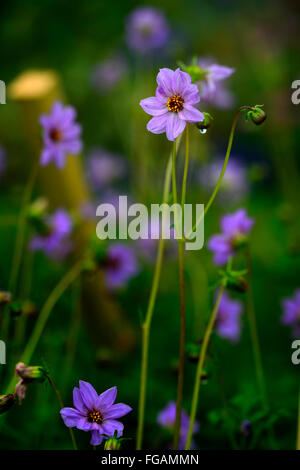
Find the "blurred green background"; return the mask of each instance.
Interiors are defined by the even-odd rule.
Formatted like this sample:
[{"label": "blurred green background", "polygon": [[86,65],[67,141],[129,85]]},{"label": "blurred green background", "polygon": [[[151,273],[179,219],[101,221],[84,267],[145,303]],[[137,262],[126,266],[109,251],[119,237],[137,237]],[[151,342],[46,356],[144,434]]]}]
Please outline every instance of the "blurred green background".
[{"label": "blurred green background", "polygon": [[[299,284],[300,267],[299,180],[299,110],[291,101],[291,84],[299,75],[299,30],[297,22],[299,7],[296,1],[259,1],[245,2],[226,0],[200,2],[196,0],[153,2],[146,3],[162,10],[169,24],[171,33],[168,44],[156,54],[138,55],[127,46],[124,33],[126,17],[143,2],[116,0],[112,3],[90,0],[86,2],[14,0],[0,6],[1,78],[7,85],[23,71],[31,68],[52,69],[59,75],[68,102],[76,108],[83,128],[83,167],[90,148],[101,147],[124,156],[128,172],[122,184],[111,189],[140,202],[160,202],[162,194],[163,176],[170,149],[165,135],[157,136],[146,132],[147,117],[138,104],[141,99],[154,94],[156,75],[160,67],[176,68],[178,59],[188,64],[193,56],[214,57],[216,62],[236,69],[229,86],[236,102],[229,110],[208,108],[214,119],[212,129],[203,136],[194,127],[191,132],[191,161],[187,198],[193,202],[206,202],[209,196],[195,177],[204,165],[216,156],[224,156],[234,111],[241,105],[263,104],[268,117],[264,125],[256,127],[240,118],[231,154],[238,156],[246,168],[250,190],[237,201],[229,201],[225,207],[219,197],[205,220],[205,239],[219,231],[220,215],[243,206],[255,220],[251,243],[253,266],[254,300],[270,407],[268,415],[261,418],[247,319],[243,311],[241,340],[235,345],[214,335],[206,367],[209,377],[201,392],[198,416],[200,431],[195,437],[197,449],[233,448],[224,413],[224,403],[232,421],[232,431],[238,447],[294,449],[296,440],[299,367],[291,363],[291,331],[280,323],[282,297],[291,296]],[[118,386],[118,400],[129,404],[134,409],[123,421],[125,425],[125,448],[133,448],[136,429],[140,366],[139,311],[145,312],[154,268],[154,263],[142,259],[140,272],[125,288],[111,294],[137,332],[136,343],[129,353],[120,355],[113,361],[99,359],[99,345],[95,345],[84,319],[84,305],[72,364],[68,363],[68,346],[78,298],[76,284],[62,297],[53,311],[31,364],[46,364],[62,394],[65,406],[72,406],[72,390],[80,378],[92,383],[99,393],[114,385]],[[144,448],[167,448],[171,437],[156,422],[157,413],[176,397],[176,366],[179,342],[179,296],[176,258],[170,256],[165,259],[151,333],[149,374]],[[17,217],[31,159],[26,133],[21,123],[18,105],[8,98],[6,105],[0,106],[0,142],[7,154],[7,167],[0,186],[1,259],[0,270],[0,287],[7,289],[16,229],[14,224],[6,221]],[[0,443],[1,449],[71,449],[70,436],[61,419],[55,394],[47,383],[30,386],[22,406],[14,406],[5,417]],[[213,265],[211,252],[205,247],[202,251],[186,253],[187,313],[187,342],[191,343],[202,337],[213,299],[212,285],[217,280],[217,268]],[[34,256],[30,298],[39,308],[67,268],[64,263],[53,263],[40,253]],[[91,78],[95,65],[115,54],[122,56],[127,64],[127,73],[112,90],[100,93],[96,91]],[[17,354],[12,342],[7,340],[7,366],[1,366],[1,390],[12,376]],[[187,360],[184,393],[184,407],[189,413],[195,365]],[[240,435],[239,427],[245,418],[253,422],[253,437],[249,440]],[[75,431],[80,448],[89,448],[89,434]],[[36,320],[34,316],[26,322],[28,335]],[[269,435],[270,422],[273,426],[273,441]],[[181,149],[179,157],[182,165],[184,155]],[[44,195],[36,187],[35,196]],[[21,320],[13,318],[13,328]],[[235,296],[245,303],[243,294]],[[101,203],[99,196],[95,195],[95,203]]]}]

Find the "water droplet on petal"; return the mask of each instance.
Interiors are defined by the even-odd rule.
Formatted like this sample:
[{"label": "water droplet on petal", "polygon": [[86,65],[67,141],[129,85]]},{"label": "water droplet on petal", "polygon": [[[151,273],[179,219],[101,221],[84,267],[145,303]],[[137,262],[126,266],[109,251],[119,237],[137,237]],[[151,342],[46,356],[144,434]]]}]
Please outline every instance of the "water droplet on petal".
[{"label": "water droplet on petal", "polygon": [[200,133],[202,134],[206,134],[207,130],[208,129],[200,129]]}]

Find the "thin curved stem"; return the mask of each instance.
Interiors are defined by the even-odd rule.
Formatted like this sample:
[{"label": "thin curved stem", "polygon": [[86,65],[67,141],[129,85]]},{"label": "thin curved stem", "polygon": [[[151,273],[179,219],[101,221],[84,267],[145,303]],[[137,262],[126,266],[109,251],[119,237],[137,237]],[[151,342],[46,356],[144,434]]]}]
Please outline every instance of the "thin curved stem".
[{"label": "thin curved stem", "polygon": [[[61,395],[54,381],[50,375],[51,374],[47,374],[47,378],[57,397],[61,409],[64,408],[64,405],[62,400]],[[69,431],[71,438],[74,450],[78,450],[78,449],[74,432],[72,428],[69,428]]]},{"label": "thin curved stem", "polygon": [[[154,274],[151,289],[149,300],[145,317],[142,327],[142,353],[141,368],[140,389],[138,415],[137,438],[136,447],[138,451],[142,448],[144,421],[146,397],[148,366],[149,344],[150,328],[159,285],[164,251],[164,239],[162,235],[159,240],[157,256]],[[164,183],[163,196],[163,203],[167,203],[170,191],[172,163],[172,155],[171,153],[167,166]],[[165,211],[162,212],[162,234],[164,233],[165,221]],[[178,148],[179,142],[178,140],[176,151]]]},{"label": "thin curved stem", "polygon": [[38,163],[34,163],[34,164],[24,191],[22,201],[20,214],[18,220],[17,233],[14,252],[11,271],[9,283],[9,291],[14,295],[15,293],[18,275],[19,270],[21,262],[23,246],[24,242],[26,226],[27,211],[31,198],[39,167]]},{"label": "thin curved stem", "polygon": [[224,175],[226,170],[230,155],[234,136],[235,131],[239,116],[242,111],[246,109],[253,109],[248,106],[241,106],[237,111],[234,117],[230,133],[225,157],[223,165],[218,181],[214,190],[208,202],[205,206],[204,210],[201,214],[193,227],[185,238],[185,240],[189,239],[191,235],[195,232],[200,223],[207,213],[213,202],[221,186]]},{"label": "thin curved stem", "polygon": [[[181,424],[182,406],[183,397],[184,375],[185,344],[186,330],[186,318],[185,295],[184,263],[184,248],[185,246],[182,240],[178,239],[178,258],[179,272],[180,294],[180,337],[179,358],[178,381],[176,408],[176,415],[174,429],[173,449],[178,449],[179,444]],[[182,186],[181,208],[183,217],[184,217],[184,207],[186,196],[186,189],[189,158],[189,127],[187,122],[186,129],[186,135],[185,158],[184,170]],[[174,203],[177,204],[176,177],[175,157],[174,155],[173,164],[173,183]]]},{"label": "thin curved stem", "polygon": [[[52,310],[56,303],[65,291],[72,283],[76,279],[80,273],[82,268],[82,259],[73,265],[73,266],[65,275],[56,286],[50,294],[45,303],[42,309],[38,318],[34,329],[22,355],[21,356],[20,361],[28,364],[30,361],[40,338],[43,332],[48,319]],[[16,379],[14,377],[8,387],[6,393],[12,393]]]},{"label": "thin curved stem", "polygon": [[224,286],[221,286],[219,290],[217,298],[213,309],[210,318],[208,325],[206,329],[200,353],[197,368],[194,387],[192,401],[189,427],[185,449],[188,450],[190,449],[195,421],[198,404],[199,394],[201,382],[201,378],[206,355],[209,342],[215,323],[217,316],[219,307],[222,297],[224,290]]}]

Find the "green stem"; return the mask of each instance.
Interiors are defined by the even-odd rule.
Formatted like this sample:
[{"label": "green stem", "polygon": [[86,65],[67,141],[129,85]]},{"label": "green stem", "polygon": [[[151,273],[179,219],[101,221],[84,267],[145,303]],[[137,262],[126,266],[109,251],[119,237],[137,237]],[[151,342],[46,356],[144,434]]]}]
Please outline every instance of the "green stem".
[{"label": "green stem", "polygon": [[224,175],[226,170],[230,155],[234,136],[235,131],[239,116],[242,111],[246,109],[253,109],[248,106],[241,106],[237,111],[234,117],[230,133],[225,157],[222,169],[216,186],[208,202],[205,206],[204,210],[199,217],[195,224],[191,230],[185,238],[185,240],[190,238],[192,234],[197,228],[207,213],[215,198],[221,186]]},{"label": "green stem", "polygon": [[[38,162],[35,162],[32,169],[23,194],[20,213],[18,218],[17,227],[17,232],[14,251],[10,276],[9,280],[8,289],[12,294],[13,296],[16,294],[16,290],[18,278],[18,275],[21,263],[24,242],[26,229],[26,225],[28,206],[30,202],[39,167]],[[10,315],[7,308],[4,313],[3,323],[2,328],[2,336],[6,339],[9,333]]]},{"label": "green stem", "polygon": [[[65,407],[64,406],[61,396],[61,395],[55,384],[55,383],[52,378],[49,374],[47,374],[47,378],[55,393],[57,397],[61,409]],[[73,446],[74,450],[78,450],[78,449],[75,437],[74,432],[72,428],[69,428],[69,430]]]},{"label": "green stem", "polygon": [[[69,286],[77,277],[80,274],[82,266],[82,260],[80,260],[70,269],[56,286],[50,294],[43,307],[40,313],[38,318],[34,329],[30,338],[20,359],[21,362],[28,364],[30,361],[40,338],[44,330],[47,321],[53,308],[58,300]],[[10,383],[7,389],[7,393],[13,393],[14,386],[17,378],[13,378]]]},{"label": "green stem", "polygon": [[[181,425],[182,405],[183,397],[184,375],[185,344],[186,330],[186,318],[185,295],[184,263],[184,242],[178,238],[178,258],[179,272],[180,294],[180,335],[179,358],[178,380],[176,408],[176,415],[174,429],[173,449],[178,449],[179,443]],[[187,122],[186,129],[186,136],[185,159],[182,189],[181,207],[183,215],[186,194],[186,187],[188,170],[189,156],[189,127]],[[175,158],[176,156],[173,151],[173,195],[174,203],[177,203],[176,172]],[[177,236],[179,233],[177,230]]]},{"label": "green stem", "polygon": [[20,266],[25,235],[27,214],[28,206],[30,202],[36,178],[39,166],[38,163],[34,163],[34,165],[25,188],[23,195],[20,214],[18,219],[17,232],[11,272],[10,276],[9,285],[9,290],[14,296],[16,290],[17,280]]},{"label": "green stem", "polygon": [[253,354],[255,365],[258,384],[261,398],[264,409],[269,409],[266,395],[265,382],[262,361],[260,346],[257,327],[256,320],[253,298],[253,284],[252,267],[250,251],[248,246],[245,251],[246,264],[248,272],[249,283],[249,287],[247,293],[247,312],[253,350]]},{"label": "green stem", "polygon": [[199,357],[196,374],[193,393],[191,410],[189,427],[187,439],[185,449],[188,450],[190,449],[195,421],[198,404],[199,393],[200,389],[201,379],[204,363],[209,342],[215,323],[217,316],[219,307],[224,290],[224,286],[221,286],[219,290],[217,298],[207,327],[205,333]]},{"label": "green stem", "polygon": [[[147,382],[148,366],[149,340],[151,323],[155,304],[157,295],[161,272],[164,249],[164,239],[161,235],[158,245],[158,250],[154,274],[151,289],[149,300],[145,317],[142,327],[142,353],[141,368],[140,389],[138,415],[137,438],[136,447],[138,451],[142,448],[144,421],[146,394]],[[168,197],[169,197],[171,177],[172,163],[172,155],[170,155],[165,175],[163,194],[163,203],[167,203]],[[162,212],[162,234],[164,233],[165,221],[165,211]],[[179,143],[178,141],[176,151],[178,148]]]}]

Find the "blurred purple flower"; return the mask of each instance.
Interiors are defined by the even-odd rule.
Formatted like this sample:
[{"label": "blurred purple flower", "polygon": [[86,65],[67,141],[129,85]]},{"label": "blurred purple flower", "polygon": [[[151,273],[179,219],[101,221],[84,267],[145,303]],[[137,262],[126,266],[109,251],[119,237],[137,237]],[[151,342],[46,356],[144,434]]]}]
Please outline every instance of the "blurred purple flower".
[{"label": "blurred purple flower", "polygon": [[109,152],[104,149],[100,148],[96,148],[91,151],[88,157],[87,162],[87,174],[88,178],[92,185],[95,190],[100,190],[109,185],[114,181],[119,178],[123,176],[125,172],[125,164],[124,159],[120,156]]},{"label": "blurred purple flower", "polygon": [[70,237],[73,229],[73,223],[71,218],[67,211],[63,209],[57,209],[55,213],[47,218],[46,223],[47,230],[45,234],[37,235],[33,237],[30,243],[30,249],[33,251],[42,251],[49,257],[56,260],[61,260],[69,254],[73,247]]},{"label": "blurred purple flower", "polygon": [[[162,427],[171,431],[173,431],[175,423],[176,415],[176,402],[170,401],[162,411],[158,414],[157,419],[158,424]],[[190,419],[183,408],[181,418],[181,424],[179,444],[179,451],[185,448],[186,441],[188,432]],[[193,431],[195,433],[199,432],[200,425],[196,420]],[[196,448],[194,442],[192,442],[192,448]]]},{"label": "blurred purple flower", "polygon": [[56,165],[60,169],[65,166],[67,154],[76,155],[82,150],[81,131],[81,126],[75,122],[76,112],[72,106],[65,106],[60,102],[54,102],[49,115],[43,114],[40,117],[40,123],[43,128],[43,142],[44,146],[41,155],[41,165],[43,166],[48,165],[52,160]]},{"label": "blurred purple flower", "polygon": [[93,70],[91,79],[94,89],[99,92],[102,93],[106,92],[114,88],[122,79],[126,74],[128,70],[127,64],[124,58],[120,56],[115,56],[104,60],[96,65]]},{"label": "blurred purple flower", "polygon": [[140,104],[144,111],[154,117],[147,123],[147,129],[151,132],[158,134],[166,132],[168,140],[173,141],[185,130],[186,122],[199,122],[203,120],[204,116],[199,110],[194,107],[200,100],[198,89],[196,85],[192,84],[190,75],[180,70],[179,68],[174,71],[167,68],[162,68],[157,76],[157,80],[158,86],[156,90],[156,96],[141,100]]},{"label": "blurred purple flower", "polygon": [[230,107],[233,103],[234,99],[232,94],[225,88],[223,81],[232,75],[235,71],[235,69],[226,66],[222,66],[214,63],[210,60],[201,60],[201,58],[198,62],[198,66],[202,68],[205,75],[204,79],[198,83],[201,91],[200,90],[201,97],[205,102],[209,103],[221,108],[226,108]]},{"label": "blurred purple flower", "polygon": [[98,395],[94,388],[88,383],[83,381],[79,381],[79,388],[75,387],[73,390],[73,401],[75,408],[65,407],[60,412],[65,425],[70,428],[75,427],[80,430],[92,432],[90,444],[94,446],[101,444],[103,439],[107,439],[107,436],[113,437],[115,432],[117,432],[117,437],[121,437],[123,433],[124,425],[117,420],[127,414],[132,410],[129,406],[122,403],[114,404],[117,393],[117,387],[113,387]]},{"label": "blurred purple flower", "polygon": [[105,280],[107,287],[111,289],[115,289],[123,286],[133,277],[137,274],[139,269],[135,254],[131,248],[125,244],[119,243],[114,243],[109,246],[103,263],[104,267],[104,274]]},{"label": "blurred purple flower", "polygon": [[[218,195],[221,200],[226,203],[231,202],[237,202],[247,195],[249,188],[249,184],[247,178],[247,172],[244,166],[240,162],[238,158],[230,157],[222,182],[220,191]],[[219,158],[202,167],[199,172],[199,181],[206,189],[212,190],[216,185],[222,169],[223,163],[222,159]]]},{"label": "blurred purple flower", "polygon": [[140,53],[147,53],[162,47],[166,44],[169,36],[169,28],[165,17],[161,11],[152,7],[143,6],[135,9],[129,16],[126,23],[126,39],[129,47]]},{"label": "blurred purple flower", "polygon": [[226,292],[224,292],[221,299],[217,316],[216,323],[216,331],[219,336],[228,340],[234,343],[238,342],[240,338],[241,326],[240,318],[242,313],[242,309],[243,307],[240,301],[231,299]]},{"label": "blurred purple flower", "polygon": [[250,437],[252,433],[252,423],[248,420],[244,420],[241,425],[240,430],[241,434],[242,434],[246,437]]},{"label": "blurred purple flower", "polygon": [[292,326],[292,331],[293,337],[300,337],[300,289],[297,289],[292,297],[286,298],[282,301],[283,314],[281,317],[281,323],[288,326]]},{"label": "blurred purple flower", "polygon": [[0,148],[0,178],[1,178],[6,168],[6,154],[5,150],[1,145]]},{"label": "blurred purple flower", "polygon": [[221,265],[226,264],[230,257],[235,256],[237,246],[240,242],[245,240],[254,223],[254,219],[249,218],[245,209],[238,209],[235,213],[224,215],[221,219],[221,226],[223,233],[211,237],[208,241],[208,247],[214,254],[214,263],[217,265]]}]

